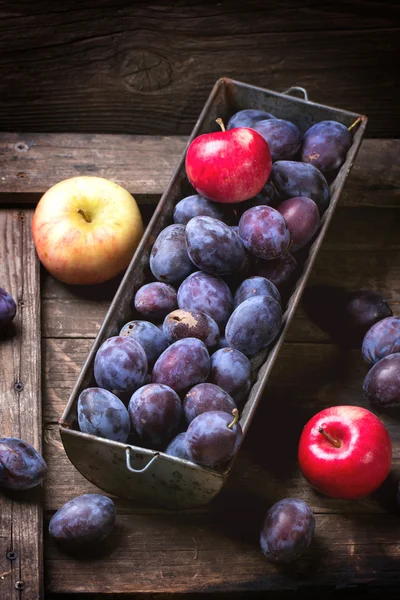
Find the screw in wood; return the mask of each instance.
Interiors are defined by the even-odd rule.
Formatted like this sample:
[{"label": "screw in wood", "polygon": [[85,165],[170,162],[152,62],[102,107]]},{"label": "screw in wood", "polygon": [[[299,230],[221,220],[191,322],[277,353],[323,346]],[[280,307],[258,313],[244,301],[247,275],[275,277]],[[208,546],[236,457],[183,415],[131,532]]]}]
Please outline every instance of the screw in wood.
[{"label": "screw in wood", "polygon": [[13,561],[17,559],[17,552],[13,551],[8,551],[6,554],[6,558],[11,561]]},{"label": "screw in wood", "polygon": [[24,582],[19,580],[20,581],[16,581],[15,586],[16,589],[20,591],[21,591],[25,588],[25,584]]},{"label": "screw in wood", "polygon": [[18,142],[14,147],[17,152],[26,152],[30,149],[29,148],[27,144],[23,142]]},{"label": "screw in wood", "polygon": [[22,392],[24,388],[24,384],[22,382],[18,381],[14,384],[14,387],[15,391],[20,392]]}]

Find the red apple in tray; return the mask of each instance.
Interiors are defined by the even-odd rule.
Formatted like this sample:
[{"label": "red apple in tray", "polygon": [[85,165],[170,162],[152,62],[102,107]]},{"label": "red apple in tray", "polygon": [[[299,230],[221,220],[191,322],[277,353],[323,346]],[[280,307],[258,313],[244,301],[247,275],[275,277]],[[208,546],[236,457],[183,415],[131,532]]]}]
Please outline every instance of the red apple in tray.
[{"label": "red apple in tray", "polygon": [[368,495],[380,486],[386,478],[390,470],[392,454],[391,442],[388,431],[380,419],[368,410],[357,406],[337,406],[320,411],[306,424],[300,438],[298,453],[299,464],[304,476],[316,490],[332,498],[345,499],[356,499]]},{"label": "red apple in tray", "polygon": [[267,143],[259,133],[249,128],[239,128],[226,131],[221,119],[217,119],[223,130],[221,131],[201,135],[193,140],[188,149],[186,157],[186,171],[189,181],[198,193],[213,201],[223,203],[237,203],[251,198],[259,193],[269,178],[272,166],[270,150]]}]

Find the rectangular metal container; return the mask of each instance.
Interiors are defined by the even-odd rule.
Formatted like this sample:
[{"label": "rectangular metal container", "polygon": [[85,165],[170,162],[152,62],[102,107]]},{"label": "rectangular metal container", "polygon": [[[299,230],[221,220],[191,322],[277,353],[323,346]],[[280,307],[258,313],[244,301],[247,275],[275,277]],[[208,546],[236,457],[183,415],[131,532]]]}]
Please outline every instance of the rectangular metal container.
[{"label": "rectangular metal container", "polygon": [[[232,466],[232,461],[224,471],[213,470],[158,452],[99,438],[78,431],[76,406],[80,391],[94,384],[93,369],[95,354],[102,343],[109,337],[117,335],[123,324],[132,319],[132,301],[136,290],[149,280],[149,255],[156,237],[165,226],[171,224],[174,206],[179,200],[194,192],[185,177],[185,151],[158,205],[116,294],[75,386],[60,422],[61,437],[69,459],[87,479],[108,493],[137,501],[175,508],[186,508],[207,503],[221,490]],[[345,162],[330,187],[331,199],[329,207],[322,218],[319,232],[310,249],[308,257],[285,310],[280,334],[254,367],[254,383],[240,419],[245,436],[267,383],[269,375],[277,357],[340,197],[341,191],[353,164],[365,130],[367,120],[364,116],[310,102],[304,88],[295,88],[279,93],[224,78],[217,81],[202,111],[198,121],[188,141],[188,145],[198,135],[217,130],[216,120],[219,116],[226,122],[231,115],[244,108],[262,109],[295,123],[303,133],[315,123],[324,120],[336,120],[348,127],[360,116],[361,120]],[[294,92],[303,94],[304,100],[291,96]]]}]

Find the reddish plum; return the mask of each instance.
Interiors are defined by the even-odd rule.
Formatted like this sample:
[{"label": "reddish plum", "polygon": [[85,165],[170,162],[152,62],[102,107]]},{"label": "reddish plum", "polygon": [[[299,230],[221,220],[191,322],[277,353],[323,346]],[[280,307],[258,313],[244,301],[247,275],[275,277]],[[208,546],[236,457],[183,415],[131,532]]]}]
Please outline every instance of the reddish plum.
[{"label": "reddish plum", "polygon": [[284,217],[288,226],[291,236],[292,242],[291,251],[294,252],[305,246],[313,237],[318,228],[320,219],[318,207],[312,199],[300,196],[289,199],[280,204],[277,209]]}]

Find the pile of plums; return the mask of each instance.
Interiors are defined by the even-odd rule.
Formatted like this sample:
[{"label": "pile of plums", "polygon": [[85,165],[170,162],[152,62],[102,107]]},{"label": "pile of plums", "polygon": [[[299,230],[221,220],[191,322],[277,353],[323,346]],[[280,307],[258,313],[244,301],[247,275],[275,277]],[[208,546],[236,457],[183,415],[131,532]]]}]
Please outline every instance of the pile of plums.
[{"label": "pile of plums", "polygon": [[78,422],[82,432],[159,451],[212,468],[223,468],[238,449],[242,436],[238,415],[247,398],[252,382],[252,358],[270,347],[280,332],[282,316],[281,294],[287,298],[302,259],[296,259],[296,253],[309,245],[317,232],[321,217],[329,205],[329,187],[324,174],[331,175],[340,168],[352,143],[352,132],[339,122],[327,121],[315,124],[303,136],[295,124],[262,111],[249,109],[235,113],[223,130],[197,137],[189,147],[186,158],[187,176],[196,193],[182,199],[174,206],[173,223],[160,232],[151,250],[149,265],[154,279],[137,290],[133,303],[135,319],[125,324],[118,335],[106,340],[98,350],[93,368],[96,386],[83,390],[78,401]]}]

